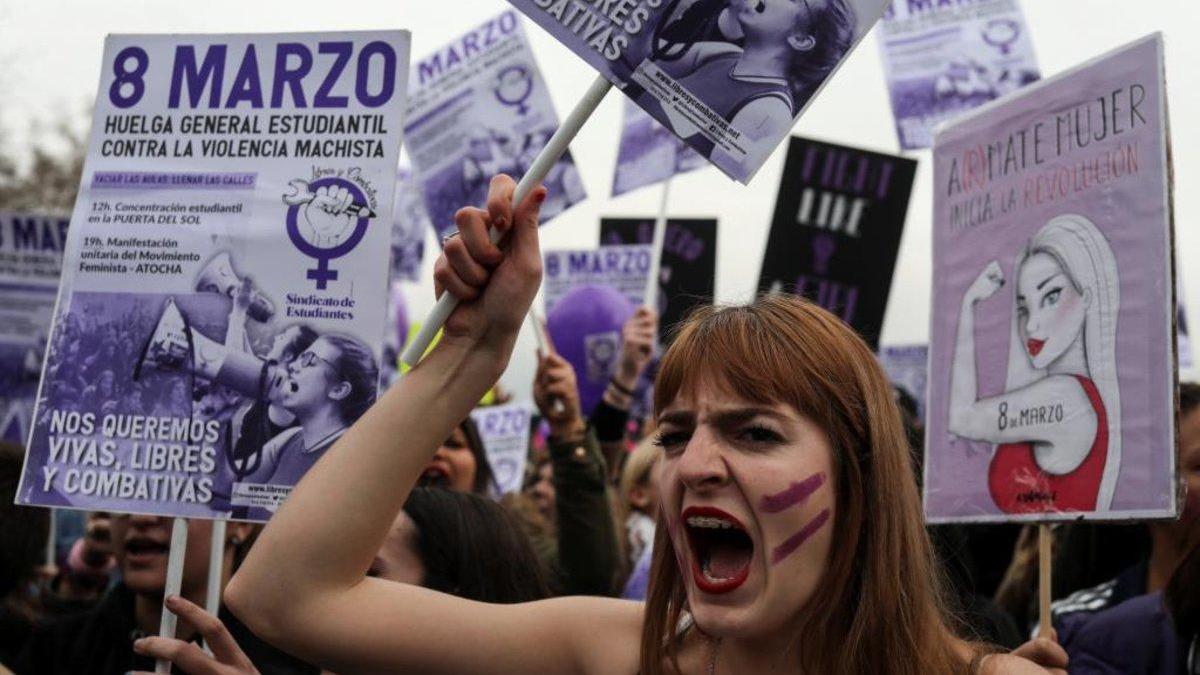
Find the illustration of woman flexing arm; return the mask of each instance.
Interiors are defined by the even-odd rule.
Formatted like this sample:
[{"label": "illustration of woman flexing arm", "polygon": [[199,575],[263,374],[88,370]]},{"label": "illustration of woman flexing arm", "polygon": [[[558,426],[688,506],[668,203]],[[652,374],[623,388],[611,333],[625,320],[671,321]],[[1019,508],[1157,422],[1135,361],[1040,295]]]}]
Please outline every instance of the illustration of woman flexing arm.
[{"label": "illustration of woman flexing arm", "polygon": [[951,377],[949,431],[959,437],[996,444],[988,475],[989,491],[998,508],[1007,513],[1042,513],[1108,510],[1120,468],[1121,438],[1121,407],[1114,355],[1119,304],[1119,278],[1115,259],[1107,240],[1086,217],[1069,214],[1053,218],[1030,240],[1014,265],[1015,303],[1011,327],[1005,392],[996,396],[980,398],[976,381],[977,355],[975,346],[974,305],[996,294],[1006,282],[998,262],[989,263],[963,296]]}]

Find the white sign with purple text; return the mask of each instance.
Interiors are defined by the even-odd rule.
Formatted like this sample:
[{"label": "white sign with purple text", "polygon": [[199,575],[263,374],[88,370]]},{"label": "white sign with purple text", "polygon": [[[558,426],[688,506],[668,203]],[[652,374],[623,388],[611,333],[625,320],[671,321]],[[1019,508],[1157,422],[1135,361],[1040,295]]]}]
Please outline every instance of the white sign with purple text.
[{"label": "white sign with purple text", "polygon": [[[517,12],[509,9],[415,63],[410,77],[409,110],[405,134],[407,149],[422,187],[429,216],[440,238],[455,230],[454,215],[462,206],[484,206],[491,177],[503,173],[519,179],[528,169],[560,124],[543,78],[522,29]],[[542,182],[550,191],[540,210],[542,224],[587,197],[580,176],[568,151],[551,169]]]},{"label": "white sign with purple text", "polygon": [[522,490],[529,444],[532,409],[527,405],[516,403],[477,408],[470,413],[478,429],[491,470],[494,489],[498,496]]},{"label": "white sign with purple text", "polygon": [[881,20],[880,46],[896,126],[902,150],[930,148],[934,127],[939,123],[1012,91],[1040,77],[1029,33],[1017,0],[975,0],[968,2],[945,0],[894,0]]},{"label": "white sign with purple text", "polygon": [[18,501],[23,504],[170,516],[266,520],[304,474],[375,399],[386,310],[393,202],[404,112],[410,35],[402,30],[330,33],[174,35],[114,35],[107,37],[87,158],[65,248],[62,278]]}]

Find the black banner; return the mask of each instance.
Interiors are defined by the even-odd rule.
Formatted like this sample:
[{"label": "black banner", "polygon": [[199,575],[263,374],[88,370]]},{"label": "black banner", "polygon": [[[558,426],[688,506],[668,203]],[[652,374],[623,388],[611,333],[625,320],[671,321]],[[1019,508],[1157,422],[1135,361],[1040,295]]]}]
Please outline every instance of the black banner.
[{"label": "black banner", "polygon": [[788,291],[803,295],[842,318],[865,338],[872,349],[877,349],[916,168],[915,160],[796,137],[791,138],[759,282],[759,291]]},{"label": "black banner", "polygon": [[[667,221],[661,261],[658,307],[660,314],[660,342],[665,345],[671,328],[686,317],[694,306],[711,303],[715,289],[717,234],[717,221],[713,219],[671,219]],[[651,244],[655,218],[602,218],[600,236],[600,245],[623,244]]]}]

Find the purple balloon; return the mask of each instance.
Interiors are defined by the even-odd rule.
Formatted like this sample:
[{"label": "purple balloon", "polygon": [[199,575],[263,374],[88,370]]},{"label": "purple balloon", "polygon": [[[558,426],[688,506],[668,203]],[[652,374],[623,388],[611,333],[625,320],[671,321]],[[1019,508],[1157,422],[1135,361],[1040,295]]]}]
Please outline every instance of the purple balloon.
[{"label": "purple balloon", "polygon": [[622,326],[633,315],[635,308],[625,296],[612,287],[597,285],[584,285],[571,290],[557,302],[547,316],[547,329],[557,352],[573,366],[577,378],[583,415],[589,416],[601,398],[619,358]]}]

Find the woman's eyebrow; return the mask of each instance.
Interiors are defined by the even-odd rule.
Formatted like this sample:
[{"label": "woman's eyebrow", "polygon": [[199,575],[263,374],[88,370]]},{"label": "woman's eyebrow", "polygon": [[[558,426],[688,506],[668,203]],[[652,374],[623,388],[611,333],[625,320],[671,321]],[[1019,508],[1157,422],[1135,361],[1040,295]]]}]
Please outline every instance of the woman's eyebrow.
[{"label": "woman's eyebrow", "polygon": [[1038,284],[1037,283],[1036,289],[1040,291],[1045,285],[1062,274],[1061,272],[1056,272],[1048,277]]},{"label": "woman's eyebrow", "polygon": [[679,411],[671,411],[663,413],[659,418],[659,425],[666,424],[671,424],[683,427],[695,426],[696,415],[693,411],[681,410]]},{"label": "woman's eyebrow", "polygon": [[709,422],[715,426],[723,427],[734,426],[745,423],[758,416],[766,416],[782,420],[785,417],[774,409],[763,407],[743,407],[716,411],[709,415]]}]

